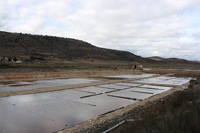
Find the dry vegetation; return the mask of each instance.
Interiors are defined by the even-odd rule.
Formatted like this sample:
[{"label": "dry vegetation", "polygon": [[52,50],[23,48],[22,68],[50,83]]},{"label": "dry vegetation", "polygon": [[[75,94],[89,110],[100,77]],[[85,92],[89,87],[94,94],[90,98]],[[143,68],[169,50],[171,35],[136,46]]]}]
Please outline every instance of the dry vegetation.
[{"label": "dry vegetation", "polygon": [[175,93],[171,99],[163,100],[162,102],[158,103],[150,108],[146,108],[148,109],[142,111],[136,115],[133,115],[127,118],[127,120],[134,120],[136,121],[126,122],[118,128],[112,131],[113,133],[116,132],[121,132],[121,133],[125,132],[146,133],[158,133],[162,132],[167,133],[199,133],[200,131],[200,81],[196,82],[195,80],[195,84],[188,89],[184,91],[179,91]]}]

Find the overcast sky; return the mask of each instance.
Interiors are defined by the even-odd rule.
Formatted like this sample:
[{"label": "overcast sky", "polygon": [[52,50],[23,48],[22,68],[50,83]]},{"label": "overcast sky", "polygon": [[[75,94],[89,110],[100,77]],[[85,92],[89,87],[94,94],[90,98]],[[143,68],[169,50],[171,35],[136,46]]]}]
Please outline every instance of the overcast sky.
[{"label": "overcast sky", "polygon": [[2,31],[26,33],[57,36],[80,39],[88,42],[96,46],[107,48],[130,51],[135,54],[145,57],[154,56],[171,57],[175,57],[193,60],[200,60],[200,0],[0,0],[0,30]]}]

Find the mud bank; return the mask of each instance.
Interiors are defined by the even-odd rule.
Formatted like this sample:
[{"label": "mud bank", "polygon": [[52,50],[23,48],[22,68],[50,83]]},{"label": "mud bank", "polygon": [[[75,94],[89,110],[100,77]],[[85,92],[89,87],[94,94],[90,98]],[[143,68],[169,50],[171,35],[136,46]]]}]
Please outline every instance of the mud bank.
[{"label": "mud bank", "polygon": [[15,72],[17,71],[4,72],[0,72],[0,80],[1,82],[6,81],[18,81],[25,80],[23,81],[30,80],[40,80],[44,79],[67,78],[81,78],[101,76],[112,75],[129,74],[140,74],[142,71],[126,69],[119,69],[115,70],[111,69],[90,69],[86,70],[66,70],[48,71],[23,71]]}]

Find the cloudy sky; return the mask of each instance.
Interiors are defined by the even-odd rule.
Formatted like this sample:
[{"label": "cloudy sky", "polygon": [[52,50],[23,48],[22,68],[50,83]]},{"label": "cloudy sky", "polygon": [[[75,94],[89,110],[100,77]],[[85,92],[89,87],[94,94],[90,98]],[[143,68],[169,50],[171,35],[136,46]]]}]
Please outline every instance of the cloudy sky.
[{"label": "cloudy sky", "polygon": [[200,0],[0,0],[0,30],[2,31],[26,33],[57,36],[80,39],[88,42],[96,46],[107,48],[122,50],[126,50],[138,55],[145,57],[154,56],[171,57],[175,57],[193,60],[200,60]]}]

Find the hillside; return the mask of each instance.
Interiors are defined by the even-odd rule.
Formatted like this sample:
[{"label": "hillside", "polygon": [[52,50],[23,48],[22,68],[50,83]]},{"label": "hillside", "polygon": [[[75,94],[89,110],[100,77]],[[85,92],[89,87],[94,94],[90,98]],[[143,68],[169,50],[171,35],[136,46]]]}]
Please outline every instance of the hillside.
[{"label": "hillside", "polygon": [[[155,57],[143,58],[126,51],[123,51],[108,49],[97,47],[89,43],[79,40],[75,39],[58,37],[50,36],[35,35],[27,34],[16,33],[2,32],[0,30],[0,58],[5,57],[10,57],[12,58],[17,57],[18,59],[23,58],[23,60],[28,60],[32,58],[33,59],[45,59],[50,60],[54,62],[60,63],[72,60],[74,61],[79,60],[79,63],[84,63],[88,64],[87,60],[93,61],[94,60],[100,60],[105,61],[100,64],[109,64],[110,61],[137,62],[144,64],[162,65],[174,64],[178,64],[199,65],[200,63],[192,61],[188,61],[183,59],[171,58],[167,59],[159,57]],[[94,63],[100,63],[99,61]],[[91,62],[88,63],[91,64]]]},{"label": "hillside", "polygon": [[160,61],[164,60],[164,58],[156,56],[152,56],[154,57],[149,57],[149,59],[154,60]]},{"label": "hillside", "polygon": [[161,63],[174,64],[188,64],[199,65],[200,63],[196,61],[189,61],[184,59],[174,58],[164,58],[156,56],[151,57],[147,58],[149,59],[161,62]]},{"label": "hillside", "polygon": [[129,52],[123,51],[113,50],[102,48],[97,47],[83,41],[74,39],[49,36],[46,36],[35,35],[16,33],[0,32],[0,56],[12,56],[10,57],[19,56],[43,56],[41,57],[53,56],[57,58],[70,60],[73,59],[91,59],[110,60],[129,61],[150,62],[156,62],[154,61],[137,56]]}]

